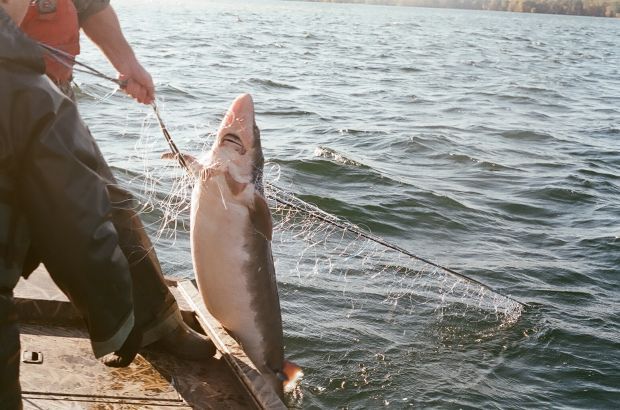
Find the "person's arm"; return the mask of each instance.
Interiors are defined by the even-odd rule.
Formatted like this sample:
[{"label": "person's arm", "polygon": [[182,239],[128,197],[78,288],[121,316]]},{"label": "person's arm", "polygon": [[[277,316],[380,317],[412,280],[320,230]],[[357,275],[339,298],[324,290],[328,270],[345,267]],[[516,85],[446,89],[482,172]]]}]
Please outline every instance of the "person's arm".
[{"label": "person's arm", "polygon": [[154,101],[155,91],[151,76],[138,61],[131,47],[123,35],[118,18],[111,5],[108,5],[100,11],[89,16],[81,22],[83,31],[103,52],[119,73],[119,79],[127,81],[126,92],[138,101],[147,105]]}]

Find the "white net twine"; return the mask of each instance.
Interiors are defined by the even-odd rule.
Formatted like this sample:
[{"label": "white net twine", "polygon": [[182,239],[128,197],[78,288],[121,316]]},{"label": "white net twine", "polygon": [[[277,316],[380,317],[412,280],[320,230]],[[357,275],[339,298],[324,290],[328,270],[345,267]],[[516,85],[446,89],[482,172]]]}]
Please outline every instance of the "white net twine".
[{"label": "white net twine", "polygon": [[[350,388],[377,389],[376,398],[382,400],[383,388],[395,382],[399,375],[418,380],[415,389],[435,388],[426,385],[437,378],[439,369],[453,365],[454,356],[435,354],[448,349],[454,355],[456,347],[484,341],[499,343],[498,333],[517,323],[523,310],[523,304],[478,282],[412,254],[349,222],[300,199],[287,190],[278,187],[281,169],[275,164],[266,164],[263,177],[265,192],[272,214],[274,226],[272,245],[281,302],[287,353],[301,355],[294,359],[317,364],[317,369],[306,369],[304,385],[316,394],[348,400]],[[193,181],[176,161],[158,159],[166,148],[155,128],[146,123],[135,149],[136,157],[142,157],[142,166],[129,182],[140,185],[141,216],[154,238],[161,260],[163,252],[166,264],[176,257],[178,267],[168,272],[187,277],[192,276],[191,257],[189,250],[189,214]],[[466,355],[458,358],[459,367],[454,369],[465,384],[474,374],[475,360]],[[188,152],[206,152],[214,137],[201,135],[191,141],[203,141],[187,148]],[[303,394],[297,389],[298,394],[289,405],[295,406],[295,399],[301,401]],[[417,363],[413,374],[405,363]]]}]

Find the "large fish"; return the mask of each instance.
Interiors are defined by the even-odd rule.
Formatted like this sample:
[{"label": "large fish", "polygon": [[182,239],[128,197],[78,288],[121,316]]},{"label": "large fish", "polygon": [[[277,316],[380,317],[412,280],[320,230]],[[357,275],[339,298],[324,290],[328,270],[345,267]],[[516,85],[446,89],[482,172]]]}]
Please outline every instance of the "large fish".
[{"label": "large fish", "polygon": [[261,147],[260,132],[255,123],[254,104],[250,94],[243,94],[235,99],[221,123],[212,150],[203,158],[197,159],[184,154],[184,159],[197,180],[192,193],[190,234],[194,270],[201,295],[208,310],[229,332],[239,343],[260,372],[282,397],[283,383],[299,376],[300,368],[284,360],[282,323],[278,292],[271,248],[272,230],[272,218],[264,194],[262,180],[264,159]]}]

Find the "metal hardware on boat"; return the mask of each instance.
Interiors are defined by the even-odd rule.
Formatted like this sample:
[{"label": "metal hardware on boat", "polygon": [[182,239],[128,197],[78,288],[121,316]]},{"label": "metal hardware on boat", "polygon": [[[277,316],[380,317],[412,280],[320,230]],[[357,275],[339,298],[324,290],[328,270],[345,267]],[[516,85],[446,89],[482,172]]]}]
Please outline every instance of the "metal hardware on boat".
[{"label": "metal hardware on boat", "polygon": [[43,356],[42,352],[28,351],[24,351],[22,354],[22,360],[24,363],[41,364],[43,361]]}]

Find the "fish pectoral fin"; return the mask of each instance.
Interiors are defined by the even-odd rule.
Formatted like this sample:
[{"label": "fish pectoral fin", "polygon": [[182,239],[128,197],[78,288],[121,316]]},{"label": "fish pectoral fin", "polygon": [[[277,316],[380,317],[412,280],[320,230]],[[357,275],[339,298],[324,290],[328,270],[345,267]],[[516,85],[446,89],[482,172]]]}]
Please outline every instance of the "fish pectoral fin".
[{"label": "fish pectoral fin", "polygon": [[[188,154],[180,154],[183,159],[187,164],[189,166],[193,163],[197,163],[197,159],[193,156]],[[172,159],[177,160],[179,156],[179,155],[172,152],[166,152],[161,155],[161,159]]]},{"label": "fish pectoral fin", "polygon": [[[194,156],[187,154],[181,154],[181,156],[188,167],[190,172],[195,176],[201,175],[200,174],[202,166]],[[161,158],[163,159],[174,160],[178,160],[179,155],[171,152],[167,152],[163,154],[162,153]]]},{"label": "fish pectoral fin", "polygon": [[272,236],[273,226],[271,214],[267,203],[264,197],[259,194],[260,193],[255,193],[254,198],[254,208],[251,214],[251,219],[256,230],[258,232],[264,236],[267,240],[272,241]]}]

